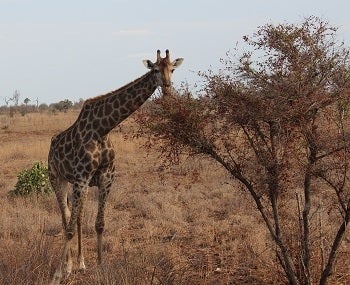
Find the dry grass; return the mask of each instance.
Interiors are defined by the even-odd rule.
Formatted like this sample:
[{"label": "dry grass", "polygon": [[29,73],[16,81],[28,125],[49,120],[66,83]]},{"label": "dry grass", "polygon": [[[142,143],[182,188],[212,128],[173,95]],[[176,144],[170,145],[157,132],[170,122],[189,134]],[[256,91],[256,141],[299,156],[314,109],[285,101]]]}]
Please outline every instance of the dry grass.
[{"label": "dry grass", "polygon": [[[159,167],[156,153],[147,154],[139,145],[139,141],[124,140],[124,135],[134,126],[128,121],[111,133],[117,152],[118,179],[109,198],[106,213],[106,227],[104,249],[104,264],[100,269],[96,265],[94,222],[96,211],[96,189],[91,189],[84,218],[84,243],[86,255],[87,273],[75,272],[63,284],[209,284],[284,284],[284,279],[272,256],[271,245],[264,227],[248,196],[237,187],[227,174],[211,162],[201,159],[189,160],[178,166],[165,170]],[[77,117],[76,111],[56,115],[40,114],[29,114],[24,117],[17,115],[9,121],[5,118],[0,118],[0,162],[2,166],[0,172],[0,284],[47,284],[58,262],[62,241],[60,215],[54,195],[40,198],[9,198],[5,195],[15,184],[18,171],[31,165],[35,161],[46,161],[50,139],[53,134],[68,127]],[[340,273],[337,278],[345,284],[350,281],[350,277]],[[350,259],[345,246],[341,254],[342,260]],[[339,272],[343,272],[346,265],[338,266]]]}]

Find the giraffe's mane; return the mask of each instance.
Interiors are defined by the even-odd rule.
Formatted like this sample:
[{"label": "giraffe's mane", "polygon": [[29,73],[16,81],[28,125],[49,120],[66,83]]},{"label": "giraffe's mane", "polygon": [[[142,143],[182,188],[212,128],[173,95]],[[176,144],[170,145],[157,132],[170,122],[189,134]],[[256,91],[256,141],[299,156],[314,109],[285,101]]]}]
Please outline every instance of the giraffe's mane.
[{"label": "giraffe's mane", "polygon": [[125,90],[129,88],[130,86],[134,85],[145,78],[153,72],[151,71],[150,71],[148,72],[136,79],[132,81],[118,89],[107,93],[103,95],[101,95],[91,98],[87,99],[84,103],[85,106],[85,104],[94,103],[100,100],[102,100],[110,96],[110,95],[114,95],[117,93],[121,93]]},{"label": "giraffe's mane", "polygon": [[127,84],[116,90],[110,92],[103,95],[101,95],[85,100],[85,101],[78,116],[76,120],[69,128],[65,130],[66,132],[72,129],[79,122],[87,107],[90,103],[95,103],[101,100],[103,100],[109,97],[110,96],[114,96],[118,93],[122,93],[123,91],[127,89],[131,86],[143,80],[153,72],[152,70],[143,75]]}]

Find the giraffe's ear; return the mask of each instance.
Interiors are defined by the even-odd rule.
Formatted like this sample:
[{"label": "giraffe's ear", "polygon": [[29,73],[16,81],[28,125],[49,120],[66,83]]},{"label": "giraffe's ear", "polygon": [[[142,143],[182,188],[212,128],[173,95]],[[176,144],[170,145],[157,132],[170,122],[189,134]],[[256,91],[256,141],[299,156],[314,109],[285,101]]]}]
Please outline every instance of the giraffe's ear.
[{"label": "giraffe's ear", "polygon": [[173,67],[175,68],[179,67],[182,63],[184,59],[182,58],[178,58],[172,62]]},{"label": "giraffe's ear", "polygon": [[147,67],[145,68],[152,69],[153,69],[154,65],[150,60],[143,60],[143,64]]}]

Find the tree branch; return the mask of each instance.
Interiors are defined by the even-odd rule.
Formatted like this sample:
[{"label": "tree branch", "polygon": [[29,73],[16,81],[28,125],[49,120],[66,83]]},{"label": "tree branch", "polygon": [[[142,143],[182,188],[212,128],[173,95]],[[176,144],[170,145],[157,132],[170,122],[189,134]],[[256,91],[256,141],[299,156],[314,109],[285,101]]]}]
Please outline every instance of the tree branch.
[{"label": "tree branch", "polygon": [[336,257],[337,252],[342,240],[348,224],[350,219],[350,199],[347,204],[345,217],[342,223],[339,228],[337,233],[335,237],[329,254],[327,263],[321,275],[321,279],[320,280],[319,285],[326,285],[327,283],[328,277],[331,275]]}]

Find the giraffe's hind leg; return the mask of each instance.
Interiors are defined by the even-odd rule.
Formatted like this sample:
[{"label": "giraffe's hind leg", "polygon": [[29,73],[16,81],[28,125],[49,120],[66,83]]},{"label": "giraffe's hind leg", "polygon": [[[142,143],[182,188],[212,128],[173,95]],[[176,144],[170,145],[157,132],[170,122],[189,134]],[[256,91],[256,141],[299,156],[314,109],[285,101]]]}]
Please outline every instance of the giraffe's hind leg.
[{"label": "giraffe's hind leg", "polygon": [[79,269],[84,272],[85,272],[86,268],[84,260],[84,258],[82,246],[82,220],[84,208],[84,206],[86,199],[86,192],[85,190],[82,194],[81,199],[80,209],[77,220],[78,240],[78,257]]},{"label": "giraffe's hind leg", "polygon": [[[54,189],[59,206],[61,212],[64,235],[65,237],[67,234],[68,222],[70,218],[70,211],[68,205],[68,196],[69,184],[64,180],[58,177],[50,177],[51,184]],[[64,249],[58,266],[56,270],[51,284],[54,285],[59,284],[63,276],[62,269],[65,264],[65,274],[68,276],[72,271],[72,267],[73,263],[72,260],[72,256],[70,247],[70,243],[65,243]]]},{"label": "giraffe's hind leg", "polygon": [[65,239],[60,261],[59,265],[55,273],[51,284],[54,285],[59,284],[63,276],[62,271],[63,266],[66,264],[66,276],[70,275],[72,271],[72,266],[73,264],[71,250],[71,243],[73,238],[75,234],[76,227],[79,213],[82,211],[82,200],[85,195],[86,187],[83,185],[75,184],[73,188],[72,203],[72,210],[70,218],[67,224],[68,218],[68,213],[67,196],[67,192],[56,193],[57,198],[61,209],[63,225],[65,234]]},{"label": "giraffe's hind leg", "polygon": [[[69,185],[68,183],[64,183],[61,187],[61,191],[56,191],[56,195],[61,212],[64,236],[66,236],[67,232],[68,222],[70,220],[71,214],[68,203],[69,203],[68,194],[69,189]],[[65,257],[66,261],[66,267],[65,271],[67,276],[71,274],[73,265],[72,255],[72,251],[70,247],[67,249],[67,253]]]},{"label": "giraffe's hind leg", "polygon": [[102,262],[102,240],[105,222],[104,221],[104,214],[106,201],[112,185],[114,178],[114,174],[108,173],[101,176],[100,181],[99,189],[98,206],[98,210],[95,224],[95,228],[97,235],[97,263],[100,265]]}]

